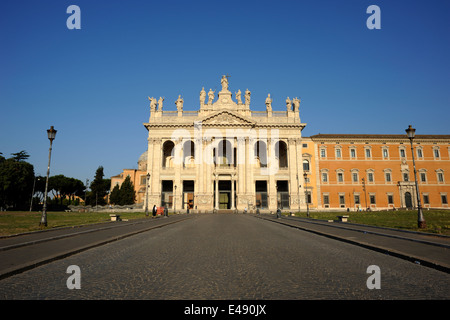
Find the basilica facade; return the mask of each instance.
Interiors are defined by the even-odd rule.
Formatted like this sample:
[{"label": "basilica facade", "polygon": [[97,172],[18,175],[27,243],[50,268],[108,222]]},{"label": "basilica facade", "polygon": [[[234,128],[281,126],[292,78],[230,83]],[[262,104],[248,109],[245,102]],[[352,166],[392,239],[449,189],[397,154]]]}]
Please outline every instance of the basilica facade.
[{"label": "basilica facade", "polygon": [[[411,207],[417,206],[411,152],[407,135],[357,135],[321,134],[303,138],[302,131],[307,125],[300,120],[300,99],[288,97],[282,111],[272,109],[272,99],[269,92],[265,101],[265,111],[255,111],[251,109],[251,93],[248,89],[232,93],[229,89],[228,77],[222,76],[220,92],[200,90],[199,109],[195,111],[183,111],[184,101],[180,95],[175,102],[176,110],[165,110],[163,98],[150,98],[150,118],[144,125],[148,131],[148,148],[138,160],[138,169],[127,169],[122,173],[111,178],[111,189],[129,174],[135,186],[137,203],[143,203],[143,207],[166,206],[172,211],[217,212],[249,211],[274,212],[279,208],[284,211],[296,212],[308,209],[327,210],[331,209],[372,210]],[[415,153],[421,200],[425,207],[448,208],[447,194],[450,190],[450,135],[423,135],[417,137],[414,149]]]},{"label": "basilica facade", "polygon": [[304,190],[299,182],[303,174],[302,160],[297,155],[302,154],[301,131],[306,125],[300,121],[299,111],[300,99],[286,99],[286,111],[273,111],[270,93],[265,102],[267,111],[251,111],[251,93],[248,89],[242,94],[239,89],[235,94],[235,99],[228,87],[228,78],[223,76],[221,80],[221,91],[216,94],[210,89],[207,94],[203,88],[200,93],[200,107],[198,111],[184,111],[182,97],[176,101],[177,111],[165,111],[163,107],[163,99],[150,98],[150,119],[144,125],[149,132],[147,158],[148,188],[144,201],[148,199],[149,205],[167,206],[175,211],[188,209],[200,211],[227,210],[251,210],[255,208],[274,211],[280,206],[305,205]]}]

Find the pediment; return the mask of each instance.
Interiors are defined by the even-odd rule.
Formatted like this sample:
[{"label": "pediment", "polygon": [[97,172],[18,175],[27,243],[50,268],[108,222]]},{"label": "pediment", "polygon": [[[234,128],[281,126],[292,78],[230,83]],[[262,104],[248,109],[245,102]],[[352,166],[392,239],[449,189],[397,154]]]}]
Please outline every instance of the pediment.
[{"label": "pediment", "polygon": [[222,125],[243,126],[254,126],[255,122],[234,112],[227,110],[216,112],[207,116],[200,120],[202,123],[202,125],[219,125],[224,126]]}]

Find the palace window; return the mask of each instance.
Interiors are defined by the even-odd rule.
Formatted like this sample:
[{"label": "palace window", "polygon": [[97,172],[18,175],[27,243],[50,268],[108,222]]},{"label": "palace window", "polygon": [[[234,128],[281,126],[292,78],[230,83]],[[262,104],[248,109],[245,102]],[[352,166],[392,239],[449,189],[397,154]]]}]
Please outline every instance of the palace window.
[{"label": "palace window", "polygon": [[325,205],[329,205],[329,195],[327,194],[323,194],[324,204]]},{"label": "palace window", "polygon": [[448,204],[447,195],[448,194],[441,194],[441,201],[443,205],[447,205]]},{"label": "palace window", "polygon": [[434,158],[437,159],[441,158],[440,157],[440,154],[439,147],[433,147]]},{"label": "palace window", "polygon": [[341,150],[340,146],[339,148],[338,146],[335,151],[336,151],[336,158],[338,159],[342,157]]},{"label": "palace window", "polygon": [[322,158],[326,158],[326,149],[322,147],[320,150],[320,157]]},{"label": "palace window", "polygon": [[388,204],[394,204],[393,194],[387,194],[388,200]]},{"label": "palace window", "polygon": [[423,196],[423,200],[424,204],[429,204],[429,197],[428,193],[424,193]]},{"label": "palace window", "polygon": [[438,183],[442,183],[446,182],[444,180],[444,173],[442,169],[438,169],[437,171],[436,169],[437,177],[437,181]]},{"label": "palace window", "polygon": [[309,171],[310,169],[309,161],[305,159],[304,161],[303,159],[303,170],[305,171]]},{"label": "palace window", "polygon": [[371,158],[371,149],[367,148],[366,147],[365,152],[366,158]]},{"label": "palace window", "polygon": [[371,205],[375,205],[376,203],[376,199],[375,194],[370,194],[370,203]]},{"label": "palace window", "polygon": [[422,159],[423,157],[423,152],[422,148],[417,148],[417,157],[418,159]]},{"label": "palace window", "polygon": [[350,157],[352,158],[356,158],[356,149],[355,148],[351,148],[350,151]]},{"label": "palace window", "polygon": [[383,148],[382,151],[383,149],[382,153],[383,151],[383,158],[388,158],[389,157],[389,153],[387,148]]},{"label": "palace window", "polygon": [[405,158],[406,157],[406,153],[405,149],[402,148],[398,151],[400,151],[400,156],[401,158]]}]

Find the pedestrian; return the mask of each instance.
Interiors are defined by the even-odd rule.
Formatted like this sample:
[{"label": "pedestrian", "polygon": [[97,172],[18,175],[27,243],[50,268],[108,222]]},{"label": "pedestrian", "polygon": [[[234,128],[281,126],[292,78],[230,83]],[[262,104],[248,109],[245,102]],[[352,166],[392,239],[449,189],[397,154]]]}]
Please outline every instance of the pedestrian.
[{"label": "pedestrian", "polygon": [[154,218],[155,217],[157,212],[157,209],[155,204],[152,210],[152,214]]}]

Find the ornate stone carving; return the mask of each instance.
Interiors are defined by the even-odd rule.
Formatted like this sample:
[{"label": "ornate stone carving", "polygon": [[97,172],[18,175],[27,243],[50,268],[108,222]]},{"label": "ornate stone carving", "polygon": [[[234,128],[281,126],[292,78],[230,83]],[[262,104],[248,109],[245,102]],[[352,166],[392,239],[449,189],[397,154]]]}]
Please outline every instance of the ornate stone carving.
[{"label": "ornate stone carving", "polygon": [[266,111],[272,111],[272,101],[273,101],[270,97],[270,93],[269,93],[265,101],[266,107]]},{"label": "ornate stone carving", "polygon": [[158,103],[158,111],[163,111],[163,104],[164,98],[162,97],[160,97]]},{"label": "ornate stone carving", "polygon": [[208,105],[211,105],[214,99],[214,97],[215,91],[211,91],[213,90],[211,88],[208,93]]},{"label": "ornate stone carving", "polygon": [[204,89],[204,87],[202,87],[202,89],[200,93],[200,106],[203,107],[205,102],[206,97],[206,93]]},{"label": "ornate stone carving", "polygon": [[180,94],[178,98],[175,102],[175,103],[177,107],[177,111],[183,111],[183,105],[184,101],[181,97],[181,96]]},{"label": "ornate stone carving", "polygon": [[152,97],[153,98],[148,97],[148,98],[150,102],[150,109],[152,113],[156,111],[157,100],[156,99]]}]

